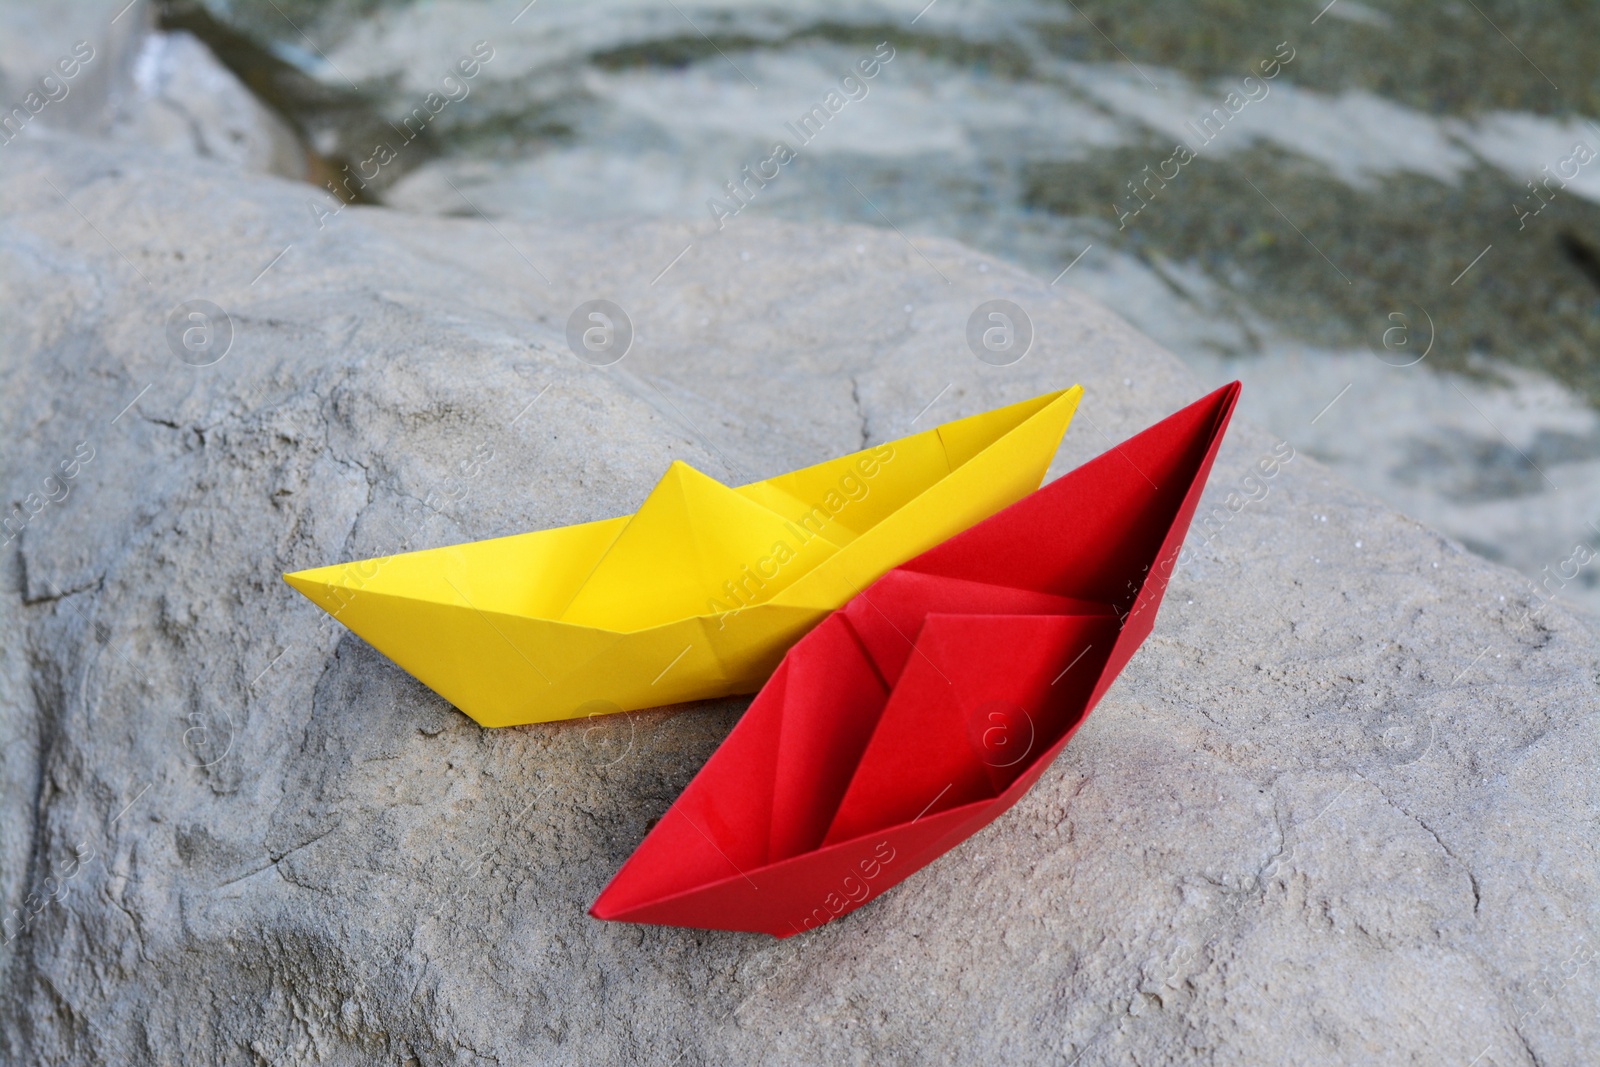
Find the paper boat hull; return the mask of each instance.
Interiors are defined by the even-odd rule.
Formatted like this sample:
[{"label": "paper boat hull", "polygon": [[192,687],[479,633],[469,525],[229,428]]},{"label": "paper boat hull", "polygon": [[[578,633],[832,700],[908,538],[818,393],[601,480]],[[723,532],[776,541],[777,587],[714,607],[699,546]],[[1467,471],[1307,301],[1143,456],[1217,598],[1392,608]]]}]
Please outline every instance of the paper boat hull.
[{"label": "paper boat hull", "polygon": [[[1191,405],[993,517],[900,566],[796,644],[734,730],[595,901],[590,914],[611,920],[792,935],[835,919],[867,903],[991,822],[1021,798],[1060,752],[1148,634],[1238,396],[1237,382]],[[1042,688],[999,664],[1009,637],[973,664],[942,653],[927,637],[937,626],[985,626],[983,614],[937,615],[952,606],[934,604],[898,675],[879,677],[853,664],[886,662],[863,625],[877,613],[895,630],[895,584],[938,598],[952,584],[1008,590],[1005,596],[1059,598],[1110,606],[1111,616],[1073,610],[1019,617],[1015,604],[988,618],[994,627],[1058,631],[1048,685],[1038,745],[1013,767],[982,766],[995,793],[971,799],[983,781],[952,789],[959,775],[940,763],[938,683],[901,705],[899,722],[911,730],[894,736],[890,717],[916,672],[937,674],[954,689],[992,682],[997,695]]]},{"label": "paper boat hull", "polygon": [[[1074,387],[889,443],[917,466],[891,488],[880,474],[881,489],[896,507],[769,600],[741,607],[731,596],[704,610],[654,625],[580,625],[559,617],[595,566],[626,530],[627,517],[302,571],[283,576],[294,588],[481,725],[497,727],[634,710],[757,691],[793,643],[857,591],[892,567],[1019,499],[1040,483],[1082,391]],[[761,483],[721,492],[803,511],[814,493],[853,474],[874,450],[866,450]]]}]

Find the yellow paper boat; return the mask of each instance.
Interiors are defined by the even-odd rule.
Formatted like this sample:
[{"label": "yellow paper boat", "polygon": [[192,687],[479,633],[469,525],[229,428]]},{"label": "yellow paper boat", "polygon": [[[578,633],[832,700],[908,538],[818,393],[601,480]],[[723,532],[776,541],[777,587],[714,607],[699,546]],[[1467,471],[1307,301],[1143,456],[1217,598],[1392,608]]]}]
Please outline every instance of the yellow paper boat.
[{"label": "yellow paper boat", "polygon": [[634,515],[284,574],[287,582],[482,726],[498,727],[636,709],[757,691],[795,640],[883,573],[1037,489],[1083,392],[1074,386],[749,485],[732,489],[676,460]]}]

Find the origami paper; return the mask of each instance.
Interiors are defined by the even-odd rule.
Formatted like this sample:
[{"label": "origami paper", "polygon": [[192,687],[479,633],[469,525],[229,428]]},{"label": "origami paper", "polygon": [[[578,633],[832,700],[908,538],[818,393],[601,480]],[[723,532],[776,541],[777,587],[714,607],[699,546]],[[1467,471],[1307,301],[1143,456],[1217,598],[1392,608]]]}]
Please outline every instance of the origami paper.
[{"label": "origami paper", "polygon": [[823,924],[868,902],[988,824],[1018,800],[1057,755],[1147,636],[1238,395],[1237,382],[1189,406],[997,514],[890,571],[794,645],[734,729],[594,902],[590,914],[601,919],[790,935]]},{"label": "origami paper", "polygon": [[1039,484],[1082,393],[1077,386],[960,420],[767,480],[731,489],[681,462],[674,462],[634,515],[285,574],[286,581],[408,672],[484,726],[505,726],[656,706],[756,691],[795,640],[888,569],[1022,497]]}]

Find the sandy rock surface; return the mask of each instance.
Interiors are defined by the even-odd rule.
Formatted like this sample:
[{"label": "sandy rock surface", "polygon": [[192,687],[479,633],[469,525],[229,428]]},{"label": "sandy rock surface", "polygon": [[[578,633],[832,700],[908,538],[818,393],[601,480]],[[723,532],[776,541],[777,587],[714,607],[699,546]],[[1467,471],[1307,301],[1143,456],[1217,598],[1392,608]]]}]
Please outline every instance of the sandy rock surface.
[{"label": "sandy rock surface", "polygon": [[[609,516],[633,509],[672,458],[730,482],[753,479],[1079,380],[1088,394],[1053,468],[1059,474],[1201,393],[1182,366],[1090,299],[944,241],[906,241],[892,232],[734,220],[720,235],[666,225],[555,229],[344,208],[305,186],[48,133],[6,147],[0,184],[0,396],[9,541],[0,557],[0,890],[6,910],[0,991],[0,1058],[13,1063],[1310,1063],[1581,1064],[1598,1049],[1600,637],[1588,622],[1526,596],[1527,583],[1367,497],[1301,455],[1264,483],[1245,478],[1279,441],[1243,422],[1232,428],[1202,508],[1221,516],[1193,535],[1152,637],[1053,768],[1015,810],[871,906],[819,931],[787,939],[605,924],[586,917],[587,904],[736,721],[744,700],[493,732],[480,729],[283,585],[281,571]],[[1038,333],[1030,353],[1008,368],[979,363],[963,338],[972,309],[996,296],[1025,307]],[[565,342],[572,309],[596,297],[620,303],[637,332],[626,358],[606,368],[579,361]]]}]

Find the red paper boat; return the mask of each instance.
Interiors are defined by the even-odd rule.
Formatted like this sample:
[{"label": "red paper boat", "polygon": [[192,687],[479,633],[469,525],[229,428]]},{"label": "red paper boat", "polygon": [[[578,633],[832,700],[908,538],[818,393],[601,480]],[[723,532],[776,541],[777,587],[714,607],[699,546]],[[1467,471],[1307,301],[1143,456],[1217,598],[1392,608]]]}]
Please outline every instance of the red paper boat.
[{"label": "red paper boat", "polygon": [[1218,390],[961,534],[893,569],[795,644],[732,732],[595,901],[590,915],[611,920],[792,935],[844,915],[879,895],[986,825],[1018,800],[1060,751],[1147,636],[1239,393],[1238,382]]}]

